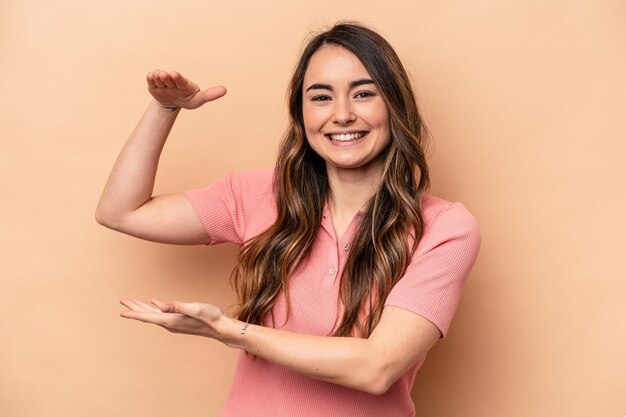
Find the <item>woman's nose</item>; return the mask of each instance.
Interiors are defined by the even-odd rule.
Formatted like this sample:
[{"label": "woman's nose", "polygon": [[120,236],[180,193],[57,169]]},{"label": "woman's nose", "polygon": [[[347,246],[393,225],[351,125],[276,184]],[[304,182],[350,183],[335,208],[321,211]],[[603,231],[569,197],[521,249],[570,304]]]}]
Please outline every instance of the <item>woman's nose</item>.
[{"label": "woman's nose", "polygon": [[333,119],[334,122],[341,125],[349,123],[355,120],[356,118],[349,100],[336,100],[335,105]]}]

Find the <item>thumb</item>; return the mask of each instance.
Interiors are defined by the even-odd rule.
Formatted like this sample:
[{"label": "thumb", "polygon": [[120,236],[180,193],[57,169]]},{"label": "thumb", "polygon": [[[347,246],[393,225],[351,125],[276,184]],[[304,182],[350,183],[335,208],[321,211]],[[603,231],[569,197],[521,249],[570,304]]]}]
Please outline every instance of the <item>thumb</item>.
[{"label": "thumb", "polygon": [[161,306],[161,311],[165,313],[176,313],[185,315],[191,317],[196,318],[200,318],[202,315],[202,304],[195,302],[191,303],[187,303],[176,301],[172,301],[166,302]]},{"label": "thumb", "polygon": [[184,303],[176,302],[177,301],[172,301],[170,302],[166,302],[162,304],[160,308],[162,312],[171,313],[177,313],[186,314],[184,310],[186,310]]},{"label": "thumb", "polygon": [[225,95],[227,91],[224,86],[215,86],[200,92],[195,96],[200,100],[202,104],[215,100]]}]

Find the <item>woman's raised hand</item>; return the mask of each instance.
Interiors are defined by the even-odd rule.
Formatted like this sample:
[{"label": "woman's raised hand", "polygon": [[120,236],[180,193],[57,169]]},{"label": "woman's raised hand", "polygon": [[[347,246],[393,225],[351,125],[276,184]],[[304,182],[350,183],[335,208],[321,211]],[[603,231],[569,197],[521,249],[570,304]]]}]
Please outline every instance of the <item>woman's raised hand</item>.
[{"label": "woman's raised hand", "polygon": [[161,71],[157,69],[147,74],[146,78],[150,94],[163,106],[174,106],[186,109],[194,109],[199,107],[208,102],[219,98],[226,94],[226,88],[222,86],[217,86],[201,91],[197,85],[176,71]]}]

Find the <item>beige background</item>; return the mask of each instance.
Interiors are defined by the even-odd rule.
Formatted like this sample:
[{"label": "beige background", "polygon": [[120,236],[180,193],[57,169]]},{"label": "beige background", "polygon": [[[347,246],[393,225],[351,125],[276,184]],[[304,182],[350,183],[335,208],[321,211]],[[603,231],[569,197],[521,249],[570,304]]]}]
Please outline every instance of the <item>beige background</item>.
[{"label": "beige background", "polygon": [[0,185],[2,193],[0,238],[0,415],[4,417],[131,416],[216,416],[227,394],[236,353],[213,341],[170,334],[162,329],[120,319],[117,301],[122,295],[213,302],[226,308],[234,302],[228,281],[235,247],[176,247],[139,241],[98,226],[92,218],[96,203],[116,154],[150,100],[144,84],[144,73],[155,68],[180,70],[203,86],[222,84],[229,88],[228,96],[197,111],[182,113],[165,150],[158,178],[157,192],[175,191],[204,185],[230,172],[272,165],[285,123],[285,88],[305,35],[339,19],[356,19],[374,26],[393,44],[413,77],[424,114],[435,138],[430,150],[434,194],[464,203],[480,221],[484,242],[448,338],[436,345],[417,377],[414,392],[418,417],[623,416],[626,412],[625,240],[626,74],[626,1],[386,1],[382,2],[202,1],[5,1],[0,1]]}]

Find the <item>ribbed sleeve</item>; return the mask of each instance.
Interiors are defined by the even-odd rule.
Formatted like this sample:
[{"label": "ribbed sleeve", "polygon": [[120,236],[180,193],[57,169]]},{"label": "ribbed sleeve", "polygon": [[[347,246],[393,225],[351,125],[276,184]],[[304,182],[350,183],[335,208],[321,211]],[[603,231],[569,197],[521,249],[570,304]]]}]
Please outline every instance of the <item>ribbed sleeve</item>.
[{"label": "ribbed sleeve", "polygon": [[[272,190],[272,170],[263,170],[230,175],[214,184],[198,189],[186,191],[185,194],[190,201],[211,241],[210,244],[229,243],[242,244],[246,238],[246,233],[250,218],[255,215],[255,210],[271,196]],[[272,214],[266,210],[264,214],[266,219]]]},{"label": "ribbed sleeve", "polygon": [[444,338],[446,335],[459,301],[464,283],[477,257],[481,239],[478,225],[475,219],[461,203],[451,203],[440,211],[426,230],[411,263],[402,278],[393,288],[385,303],[411,311],[422,316],[435,324]]}]

